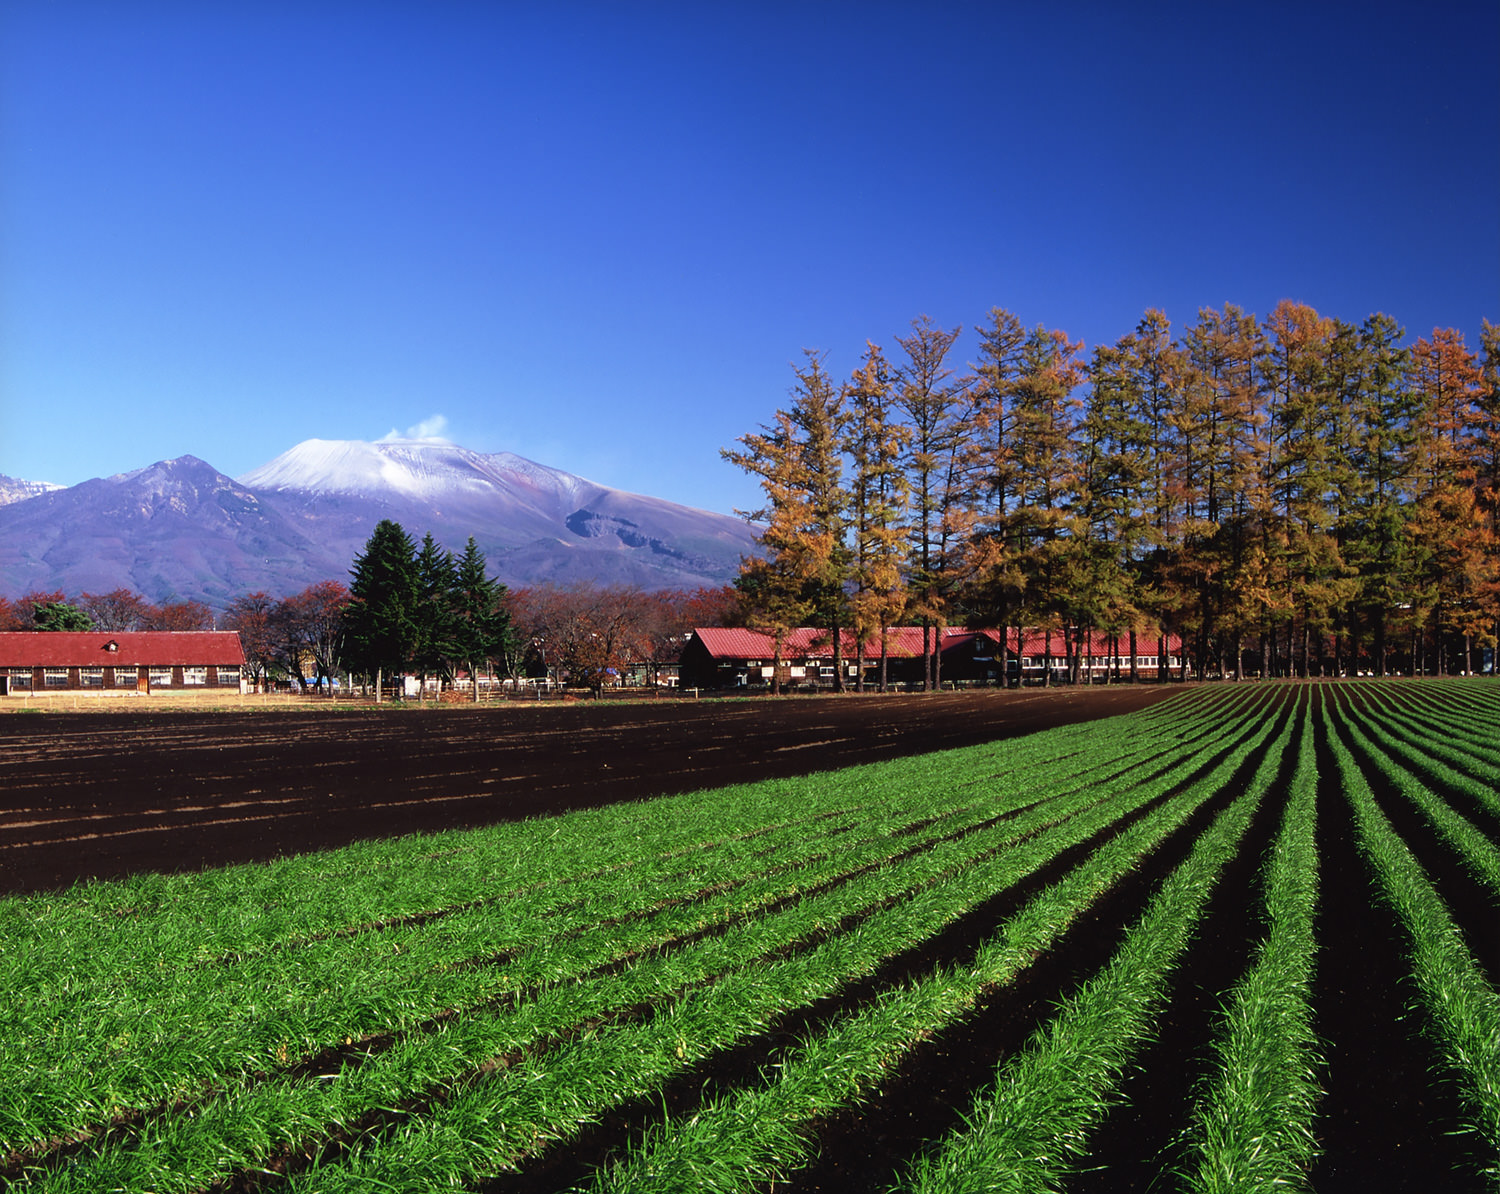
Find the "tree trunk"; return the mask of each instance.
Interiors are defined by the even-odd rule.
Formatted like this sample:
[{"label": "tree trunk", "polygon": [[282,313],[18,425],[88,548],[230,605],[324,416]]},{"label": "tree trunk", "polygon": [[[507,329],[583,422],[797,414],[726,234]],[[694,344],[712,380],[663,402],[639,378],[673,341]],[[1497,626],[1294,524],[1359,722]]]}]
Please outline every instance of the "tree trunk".
[{"label": "tree trunk", "polygon": [[1133,627],[1129,632],[1130,670],[1130,682],[1134,684],[1139,683],[1138,648],[1136,631]]},{"label": "tree trunk", "polygon": [[836,613],[832,620],[834,682],[833,686],[835,693],[843,693],[845,689],[843,666],[841,627]]},{"label": "tree trunk", "polygon": [[929,619],[924,615],[922,623],[923,629],[922,678],[922,691],[931,691],[931,624]]}]

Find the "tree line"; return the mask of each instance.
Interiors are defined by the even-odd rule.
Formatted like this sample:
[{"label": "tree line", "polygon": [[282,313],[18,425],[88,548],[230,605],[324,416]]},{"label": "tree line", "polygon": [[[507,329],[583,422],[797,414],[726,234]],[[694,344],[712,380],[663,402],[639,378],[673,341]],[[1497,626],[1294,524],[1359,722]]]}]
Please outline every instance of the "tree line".
[{"label": "tree line", "polygon": [[[650,592],[627,586],[544,584],[511,589],[489,576],[486,558],[471,538],[461,553],[447,552],[428,533],[418,544],[398,522],[379,523],[351,568],[350,584],[326,579],[285,598],[258,591],[235,598],[217,620],[219,628],[239,632],[251,684],[287,683],[303,690],[331,691],[338,677],[365,677],[377,692],[396,677],[415,673],[424,692],[433,681],[440,690],[462,673],[531,678],[599,690],[632,675],[643,683],[659,683],[663,667],[675,661],[694,626],[731,624],[737,615],[738,595],[732,588]],[[104,595],[85,593],[70,600],[62,591],[30,593],[13,602],[0,598],[0,630],[213,630],[214,613],[200,602],[170,602],[156,607],[124,588]]]},{"label": "tree line", "polygon": [[[892,358],[872,342],[847,381],[836,382],[812,350],[795,369],[790,404],[721,455],[759,480],[765,505],[742,514],[761,527],[764,558],[746,560],[738,584],[753,623],[780,638],[798,624],[854,629],[860,655],[877,653],[887,627],[918,622],[930,632],[949,624],[1061,629],[1073,659],[1081,633],[1128,643],[1133,661],[1137,635],[1182,636],[1192,674],[1226,676],[1469,671],[1500,628],[1500,330],[1485,320],[1478,353],[1451,327],[1408,343],[1405,331],[1383,313],[1355,325],[1284,300],[1263,320],[1234,306],[1206,310],[1176,335],[1164,313],[1149,309],[1132,332],[1087,354],[1082,342],[996,307],[978,329],[978,359],[960,371],[951,356],[959,333],[918,318]],[[940,656],[929,645],[927,683],[939,682]]]},{"label": "tree line", "polygon": [[29,592],[14,600],[0,596],[0,631],[52,630],[71,631],[176,631],[209,630],[214,629],[214,616],[209,607],[198,601],[169,601],[154,605],[128,589],[118,588],[103,594],[84,592],[71,600],[62,590]]}]

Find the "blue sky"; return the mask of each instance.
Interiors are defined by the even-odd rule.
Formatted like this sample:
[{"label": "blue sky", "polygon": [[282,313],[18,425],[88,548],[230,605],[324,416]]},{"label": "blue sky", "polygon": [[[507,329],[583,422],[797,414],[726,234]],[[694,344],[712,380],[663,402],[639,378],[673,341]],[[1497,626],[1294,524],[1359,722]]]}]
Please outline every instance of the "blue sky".
[{"label": "blue sky", "polygon": [[478,451],[512,451],[611,485],[724,512],[758,504],[755,486],[718,454],[782,406],[803,348],[826,350],[829,371],[846,377],[869,338],[891,350],[916,315],[971,329],[995,305],[1093,344],[1117,340],[1152,306],[1183,328],[1205,307],[1233,303],[1264,316],[1284,296],[1352,321],[1385,310],[1414,336],[1452,325],[1477,346],[1481,318],[1500,319],[1500,4],[1207,4],[559,3],[0,0],[0,474],[69,484],[189,453],[237,476],[306,438],[377,439],[392,431],[435,431]]}]

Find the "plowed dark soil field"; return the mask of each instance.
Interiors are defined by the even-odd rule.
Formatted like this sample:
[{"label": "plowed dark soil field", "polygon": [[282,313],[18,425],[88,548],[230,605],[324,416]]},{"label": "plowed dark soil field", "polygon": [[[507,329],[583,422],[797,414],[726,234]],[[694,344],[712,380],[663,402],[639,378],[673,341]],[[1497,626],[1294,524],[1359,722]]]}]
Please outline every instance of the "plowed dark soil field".
[{"label": "plowed dark soil field", "polygon": [[479,825],[762,778],[794,775],[989,741],[1143,708],[1181,689],[1172,685],[902,695],[681,700],[615,704],[539,705],[291,712],[61,712],[0,717],[0,893],[22,893],[143,871],[181,871],[340,846],[361,839]]}]

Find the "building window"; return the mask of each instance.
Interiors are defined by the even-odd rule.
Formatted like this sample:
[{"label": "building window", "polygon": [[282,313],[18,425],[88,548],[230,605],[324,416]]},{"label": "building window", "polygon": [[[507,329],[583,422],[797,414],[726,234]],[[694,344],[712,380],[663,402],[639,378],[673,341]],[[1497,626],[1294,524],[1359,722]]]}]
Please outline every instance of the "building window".
[{"label": "building window", "polygon": [[172,671],[170,667],[151,666],[149,670],[149,683],[151,687],[170,687],[172,683]]},{"label": "building window", "polygon": [[89,688],[100,688],[103,684],[103,667],[86,667],[80,669],[80,682],[82,687]]},{"label": "building window", "polygon": [[207,684],[207,667],[183,667],[183,680],[185,686],[202,686]]},{"label": "building window", "polygon": [[220,665],[217,670],[218,684],[224,687],[238,687],[240,683],[240,669],[236,667],[228,667]]},{"label": "building window", "polygon": [[10,686],[12,690],[23,689],[28,689],[32,688],[33,673],[31,668],[9,668]]},{"label": "building window", "polygon": [[44,673],[44,683],[47,688],[68,688],[68,668],[45,668]]}]

